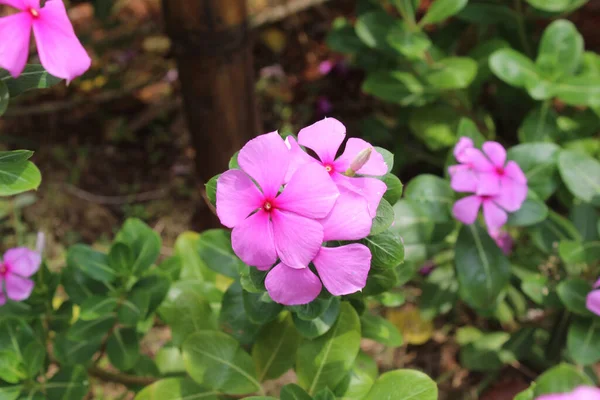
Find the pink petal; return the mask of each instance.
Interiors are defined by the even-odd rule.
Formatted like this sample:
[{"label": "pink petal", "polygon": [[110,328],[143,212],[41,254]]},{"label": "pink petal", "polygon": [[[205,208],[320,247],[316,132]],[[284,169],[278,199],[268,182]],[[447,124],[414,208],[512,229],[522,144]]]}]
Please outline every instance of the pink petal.
[{"label": "pink petal", "polygon": [[475,148],[467,148],[462,152],[465,162],[465,163],[469,164],[476,172],[491,172],[495,171],[495,167],[485,155],[479,150]]},{"label": "pink petal", "polygon": [[14,78],[18,77],[22,72],[26,64],[29,52],[29,45],[31,33],[32,15],[26,11],[20,13],[0,18],[0,55],[0,67],[7,70]]},{"label": "pink petal", "polygon": [[292,268],[306,268],[319,250],[323,241],[323,228],[319,222],[290,212],[285,211],[273,210],[271,215],[275,245],[279,257],[283,263]]},{"label": "pink petal", "polygon": [[320,221],[323,226],[324,232],[324,241],[335,240],[359,240],[368,236],[370,232],[373,219],[369,213],[367,200],[360,195],[341,187],[340,190],[340,195],[335,205],[329,215]]},{"label": "pink petal", "polygon": [[461,137],[457,143],[454,149],[454,155],[457,161],[462,162],[460,163],[465,162],[465,158],[463,154],[465,149],[469,148],[473,148],[474,145],[473,140],[467,137]]},{"label": "pink petal", "polygon": [[8,298],[14,301],[22,301],[28,298],[31,294],[33,290],[34,286],[34,282],[30,280],[11,273],[10,273],[5,276],[6,295],[7,293]]},{"label": "pink petal", "polygon": [[262,194],[258,189],[253,181],[242,170],[229,170],[224,173],[218,178],[217,185],[216,199],[217,207],[217,214],[222,224],[230,228],[234,227],[248,217],[254,211],[263,206],[264,198]]},{"label": "pink petal", "polygon": [[579,386],[574,390],[573,395],[573,400],[596,400],[600,399],[600,388],[596,388],[588,386]]},{"label": "pink petal", "polygon": [[483,213],[486,224],[490,230],[496,230],[502,227],[506,222],[508,217],[505,211],[499,207],[492,200],[488,199],[483,201]]},{"label": "pink petal", "polygon": [[237,225],[235,227],[232,232],[232,247],[236,255],[245,263],[251,266],[259,266],[263,267],[272,265],[276,262],[277,258],[274,242],[272,225],[269,219],[269,214],[262,209]]},{"label": "pink petal", "polygon": [[576,400],[572,395],[571,393],[562,393],[560,394],[548,394],[536,397],[535,400]]},{"label": "pink petal", "polygon": [[[24,10],[30,7],[35,7],[36,9],[39,8],[39,0],[0,0],[0,4],[4,4],[5,5],[10,6],[19,10]],[[37,5],[34,4],[37,2]]]},{"label": "pink petal", "polygon": [[48,0],[43,8],[39,10],[39,17],[33,19],[33,28],[39,56],[42,64],[49,73],[60,78],[66,79],[67,83],[86,72],[91,67],[91,59],[75,34],[62,0]]},{"label": "pink petal", "polygon": [[302,166],[298,169],[284,189],[282,193],[276,198],[276,205],[278,209],[290,211],[303,216],[311,218],[323,218],[329,214],[339,196],[339,192],[336,185],[328,173],[322,166],[315,163]]},{"label": "pink petal", "polygon": [[283,140],[276,131],[271,133],[261,135],[249,141],[240,151],[238,157],[238,162],[242,170],[252,177],[259,185],[265,197],[272,200],[277,194],[283,182],[287,172],[289,164],[289,152]]},{"label": "pink petal", "polygon": [[464,223],[469,225],[474,223],[477,217],[482,201],[481,197],[477,196],[469,196],[459,200],[454,204],[453,209],[453,214],[456,219]]},{"label": "pink petal", "polygon": [[265,280],[265,286],[270,296],[275,302],[286,305],[297,305],[306,304],[314,300],[319,294],[322,288],[322,285],[319,279],[309,268],[295,269],[280,263],[269,272]]},{"label": "pink petal", "polygon": [[490,141],[484,143],[482,147],[483,151],[495,166],[498,167],[503,168],[506,161],[506,151],[502,145],[496,142]]},{"label": "pink petal", "polygon": [[598,279],[595,283],[593,287],[596,288],[600,288],[600,279]]},{"label": "pink petal", "polygon": [[449,173],[451,177],[451,182],[450,184],[452,189],[457,192],[476,192],[477,190],[479,180],[475,172],[469,166],[465,165],[454,165],[449,168]]},{"label": "pink petal", "polygon": [[478,173],[478,181],[476,194],[484,196],[494,196],[501,192],[501,178],[496,171],[490,172],[482,172]]},{"label": "pink petal", "polygon": [[15,273],[23,277],[30,277],[38,270],[41,264],[41,258],[40,254],[27,248],[22,247],[10,249],[4,254],[3,262],[7,265],[10,272]]},{"label": "pink petal", "polygon": [[514,212],[520,209],[527,196],[528,189],[526,185],[517,183],[506,176],[501,178],[501,189],[498,195],[494,199],[494,201],[508,212]]},{"label": "pink petal", "polygon": [[313,262],[324,285],[331,294],[337,296],[345,295],[357,292],[365,287],[371,262],[371,251],[364,245],[356,243],[334,248],[330,248],[322,247]]},{"label": "pink petal", "polygon": [[349,177],[336,173],[331,176],[339,187],[340,186],[364,197],[367,201],[370,216],[373,218],[376,216],[377,209],[381,200],[387,189],[387,187],[385,183],[375,178],[363,177]]},{"label": "pink petal", "polygon": [[[359,138],[350,138],[347,142],[344,152],[335,162],[335,170],[341,173],[345,172],[350,166],[352,162],[358,155],[362,151],[368,148],[374,148],[371,144]],[[380,176],[384,175],[388,172],[388,167],[384,160],[383,156],[375,150],[373,150],[367,162],[356,172],[361,175]]]},{"label": "pink petal", "polygon": [[593,290],[587,295],[586,300],[586,308],[592,312],[600,316],[600,290]]},{"label": "pink petal", "polygon": [[333,118],[326,118],[317,122],[312,125],[301,130],[298,135],[298,141],[300,145],[308,147],[316,153],[324,164],[330,164],[334,162],[337,152],[345,137],[346,128],[341,122]]},{"label": "pink petal", "polygon": [[298,144],[296,140],[293,136],[288,136],[285,141],[285,143],[289,150],[289,165],[287,173],[285,179],[285,183],[289,182],[292,176],[299,167],[303,165],[308,164],[314,163],[322,167],[321,163],[314,158],[307,154]]},{"label": "pink petal", "polygon": [[513,180],[518,183],[526,185],[527,183],[527,179],[525,175],[520,167],[517,163],[513,161],[509,161],[506,165],[504,169],[505,175]]}]

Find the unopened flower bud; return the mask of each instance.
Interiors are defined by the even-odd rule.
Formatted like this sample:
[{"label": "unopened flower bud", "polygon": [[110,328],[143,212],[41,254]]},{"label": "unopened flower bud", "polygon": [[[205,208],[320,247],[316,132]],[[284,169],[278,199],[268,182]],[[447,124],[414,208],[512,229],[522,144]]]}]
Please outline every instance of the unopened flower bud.
[{"label": "unopened flower bud", "polygon": [[372,147],[368,147],[360,152],[351,163],[346,175],[350,176],[354,176],[369,160],[372,153],[373,149]]}]

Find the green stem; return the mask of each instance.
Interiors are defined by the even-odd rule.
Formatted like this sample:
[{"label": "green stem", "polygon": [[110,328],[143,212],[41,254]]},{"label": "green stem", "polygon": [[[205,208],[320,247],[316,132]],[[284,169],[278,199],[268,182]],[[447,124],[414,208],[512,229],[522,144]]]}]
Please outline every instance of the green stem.
[{"label": "green stem", "polygon": [[542,104],[540,112],[540,116],[538,120],[536,125],[535,136],[537,138],[540,131],[543,127],[545,119],[547,115],[551,104],[551,100],[547,98]]},{"label": "green stem", "polygon": [[515,0],[516,18],[518,32],[520,39],[522,42],[523,48],[527,56],[531,57],[532,55],[531,49],[527,40],[525,28],[524,16],[523,12],[522,1],[520,0]]}]

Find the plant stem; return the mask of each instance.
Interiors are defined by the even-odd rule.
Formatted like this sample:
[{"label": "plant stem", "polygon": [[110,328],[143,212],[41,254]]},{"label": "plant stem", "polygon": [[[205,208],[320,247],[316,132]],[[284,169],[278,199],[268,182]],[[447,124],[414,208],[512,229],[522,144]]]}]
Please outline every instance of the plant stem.
[{"label": "plant stem", "polygon": [[532,55],[531,49],[528,43],[525,29],[525,25],[523,13],[523,9],[521,0],[515,0],[515,4],[517,24],[518,33],[520,38],[522,42],[523,48],[527,56],[531,57]]},{"label": "plant stem", "polygon": [[137,376],[119,373],[114,373],[100,368],[96,366],[93,366],[88,369],[88,373],[93,376],[104,381],[111,382],[119,383],[128,386],[137,385],[146,386],[156,382],[161,378],[151,377]]}]

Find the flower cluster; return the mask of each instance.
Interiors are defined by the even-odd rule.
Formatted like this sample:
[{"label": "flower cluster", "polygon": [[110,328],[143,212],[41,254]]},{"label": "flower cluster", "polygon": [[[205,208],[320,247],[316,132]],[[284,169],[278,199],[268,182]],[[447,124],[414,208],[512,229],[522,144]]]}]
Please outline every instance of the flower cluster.
[{"label": "flower cluster", "polygon": [[596,314],[600,317],[600,279],[598,279],[594,285],[592,291],[590,291],[586,298],[586,305],[587,309]]},{"label": "flower cluster", "polygon": [[32,276],[38,270],[41,263],[41,258],[40,254],[26,248],[14,248],[7,251],[0,263],[0,287],[2,287],[2,291],[0,291],[0,305],[6,304],[6,297],[13,301],[22,301],[27,299],[31,294],[34,286],[34,282],[28,278]]},{"label": "flower cluster", "polygon": [[41,63],[50,74],[70,81],[84,73],[91,66],[91,60],[75,34],[62,0],[47,0],[42,8],[39,0],[0,0],[0,4],[4,4],[16,8],[19,12],[12,15],[0,18],[0,67],[8,70],[11,75],[16,78],[23,72],[28,58],[31,32],[33,30]]},{"label": "flower cluster", "polygon": [[526,198],[528,189],[526,177],[517,163],[513,161],[506,161],[506,152],[503,146],[496,142],[488,141],[483,144],[482,151],[474,147],[473,141],[469,138],[461,137],[454,150],[454,155],[459,164],[449,167],[452,189],[457,192],[472,193],[472,195],[463,198],[454,203],[453,212],[455,218],[466,224],[474,224],[480,208],[483,208],[483,215],[490,235],[498,242],[506,240],[500,229],[507,223],[508,213],[515,212],[520,209]]},{"label": "flower cluster", "polygon": [[536,400],[587,400],[600,399],[600,389],[587,386],[579,386],[573,391],[568,393],[552,394],[545,395],[537,397]]},{"label": "flower cluster", "polygon": [[[308,304],[320,294],[323,285],[332,295],[345,295],[364,289],[370,267],[371,253],[367,247],[359,243],[340,245],[337,241],[353,241],[368,237],[378,205],[387,188],[381,180],[368,176],[380,176],[386,174],[388,169],[381,154],[377,153],[369,143],[357,138],[350,138],[341,157],[336,155],[346,136],[344,124],[334,119],[327,118],[301,130],[297,141],[292,137],[283,140],[277,132],[262,135],[248,142],[239,152],[238,161],[240,168],[227,171],[220,176],[217,182],[217,213],[223,225],[232,228],[232,247],[237,256],[248,265],[269,272],[264,283],[273,301],[287,305]],[[311,157],[299,146],[305,146],[314,152],[318,158]],[[314,274],[311,263],[319,276]]]}]

